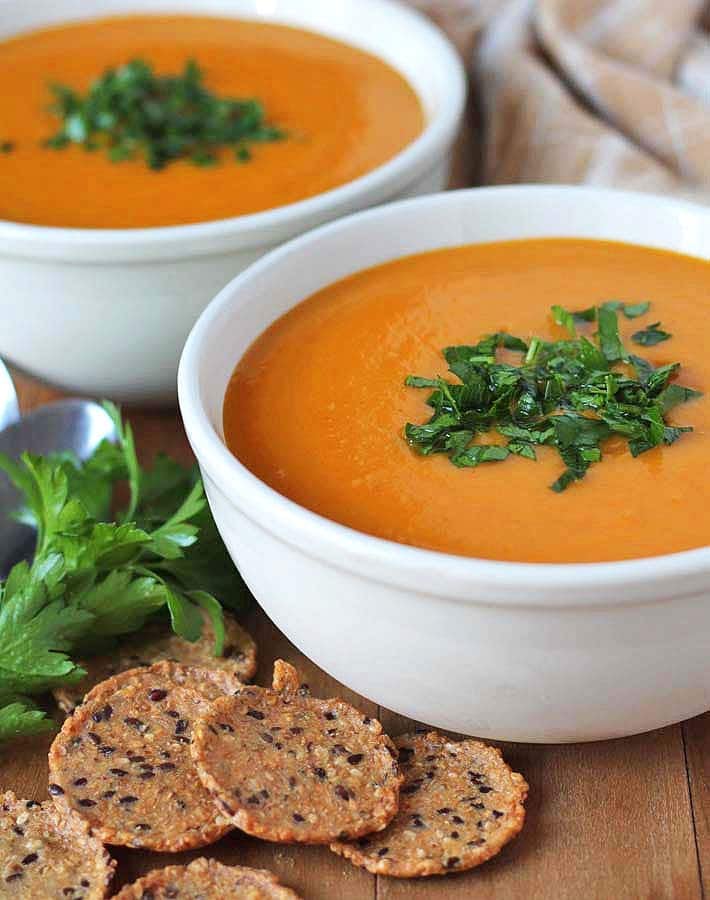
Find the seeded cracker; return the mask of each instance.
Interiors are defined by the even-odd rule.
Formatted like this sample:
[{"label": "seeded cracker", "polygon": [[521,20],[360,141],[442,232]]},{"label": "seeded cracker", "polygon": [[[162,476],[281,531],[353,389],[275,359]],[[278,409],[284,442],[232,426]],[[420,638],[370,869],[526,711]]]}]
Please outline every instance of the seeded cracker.
[{"label": "seeded cracker", "polygon": [[135,670],[135,676],[120,675],[114,680],[122,684],[117,691],[109,691],[105,685],[96,689],[96,695],[67,718],[49,753],[50,777],[49,792],[60,807],[74,809],[88,822],[95,835],[106,843],[175,852],[212,843],[232,828],[230,822],[221,814],[197,776],[189,751],[194,721],[210,711],[210,701],[187,684],[174,683],[166,673],[183,668],[161,662],[151,669]]},{"label": "seeded cracker", "polygon": [[522,829],[525,815],[523,804],[527,796],[528,786],[521,775],[510,770],[497,749],[474,740],[454,742],[432,731],[427,734],[404,735],[396,740],[405,781],[400,793],[400,809],[392,823],[383,831],[351,843],[338,842],[331,845],[332,850],[372,873],[405,878],[457,872],[477,866],[493,856]]},{"label": "seeded cracker", "polygon": [[85,702],[97,700],[103,697],[107,697],[126,686],[142,684],[148,688],[160,688],[169,690],[174,686],[187,688],[200,694],[207,700],[234,693],[244,685],[234,674],[226,670],[183,665],[167,661],[163,661],[150,666],[125,671],[96,685],[85,697]]},{"label": "seeded cracker", "polygon": [[66,713],[71,713],[82,701],[85,695],[98,683],[125,670],[165,660],[223,671],[236,676],[242,681],[248,681],[256,671],[257,647],[251,636],[229,615],[225,614],[225,639],[224,652],[221,657],[214,657],[214,633],[209,617],[203,614],[203,630],[200,639],[193,643],[184,640],[162,626],[153,626],[147,629],[147,637],[132,636],[130,643],[118,648],[114,653],[95,657],[82,663],[88,675],[77,684],[56,689],[54,695],[59,707]]},{"label": "seeded cracker", "polygon": [[281,691],[244,685],[235,696],[217,699],[196,724],[192,752],[200,777],[233,823],[247,833],[264,839],[282,842],[327,843],[341,836],[355,837],[384,828],[397,811],[400,778],[394,746],[377,722],[343,701],[311,698],[298,684],[296,673],[288,664],[280,662],[275,665],[275,683]]},{"label": "seeded cracker", "polygon": [[101,900],[106,896],[115,866],[97,838],[91,836],[85,822],[77,816],[67,813],[51,804],[17,799],[12,792],[0,795],[0,897],[22,900],[48,900],[72,898],[76,900]]},{"label": "seeded cracker", "polygon": [[281,885],[277,877],[268,871],[236,866],[230,867],[211,859],[200,858],[185,866],[171,866],[153,871],[121,890],[114,900],[145,900],[146,896],[154,900],[167,900],[172,897],[181,900],[207,900],[211,898],[224,898],[230,900],[299,900],[298,895],[292,890]]}]

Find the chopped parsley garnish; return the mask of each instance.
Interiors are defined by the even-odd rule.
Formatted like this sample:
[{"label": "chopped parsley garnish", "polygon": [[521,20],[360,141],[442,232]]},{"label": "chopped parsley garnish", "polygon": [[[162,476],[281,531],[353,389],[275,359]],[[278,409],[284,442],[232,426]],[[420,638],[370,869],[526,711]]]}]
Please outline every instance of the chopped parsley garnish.
[{"label": "chopped parsley garnish", "polygon": [[659,328],[660,321],[651,324],[644,329],[636,332],[631,336],[634,342],[643,346],[653,346],[658,344],[671,338],[671,334]]},{"label": "chopped parsley garnish", "polygon": [[[591,464],[601,462],[603,443],[617,434],[626,440],[633,457],[660,445],[670,445],[692,427],[671,427],[664,419],[669,410],[700,395],[699,391],[674,383],[681,366],[677,363],[657,367],[625,350],[619,332],[618,312],[631,319],[647,313],[650,303],[628,305],[613,301],[579,312],[571,312],[558,305],[551,308],[554,321],[569,332],[570,338],[553,342],[534,337],[528,342],[503,332],[485,337],[476,344],[447,347],[443,352],[449,370],[459,381],[409,376],[405,382],[409,387],[433,389],[426,402],[435,410],[429,421],[420,425],[409,423],[405,425],[405,438],[418,454],[446,453],[454,466],[473,467],[482,463],[505,460],[512,454],[535,460],[537,446],[555,447],[566,468],[551,486],[558,493],[584,477]],[[632,337],[647,347],[671,337],[655,323]],[[498,360],[499,348],[523,354],[519,366]],[[577,332],[577,324],[596,322],[596,342]],[[492,434],[507,440],[491,442]]]},{"label": "chopped parsley garnish", "polygon": [[250,145],[284,139],[285,133],[267,122],[262,105],[255,99],[220,98],[204,86],[201,70],[194,60],[187,61],[181,75],[156,75],[149,63],[136,59],[116,69],[109,69],[83,94],[58,83],[51,87],[55,100],[52,110],[61,120],[60,129],[45,143],[56,150],[75,143],[89,150],[104,150],[113,162],[142,157],[151,169],[158,170],[177,160],[188,160],[199,167],[217,164],[219,150],[230,147],[237,162],[245,162],[251,158]]}]

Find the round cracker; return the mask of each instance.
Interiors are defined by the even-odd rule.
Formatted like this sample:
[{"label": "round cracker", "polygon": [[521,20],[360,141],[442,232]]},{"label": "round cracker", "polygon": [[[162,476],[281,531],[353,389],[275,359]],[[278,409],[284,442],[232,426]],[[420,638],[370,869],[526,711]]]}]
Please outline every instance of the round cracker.
[{"label": "round cracker", "polygon": [[453,741],[434,732],[424,734],[404,735],[396,740],[405,781],[400,793],[400,809],[392,823],[383,831],[351,843],[338,841],[330,846],[332,850],[372,873],[405,878],[457,872],[477,866],[493,856],[521,830],[525,817],[524,802],[529,788],[521,775],[512,771],[502,758],[501,751],[475,740]]},{"label": "round cracker", "polygon": [[84,699],[84,702],[94,701],[110,695],[130,684],[145,685],[147,689],[154,688],[169,689],[176,685],[195,691],[208,700],[234,693],[242,687],[243,683],[231,672],[227,670],[184,665],[168,661],[162,661],[149,666],[126,670],[94,686]]},{"label": "round cracker", "polygon": [[118,690],[98,689],[95,696],[68,717],[49,751],[50,793],[57,804],[80,814],[104,843],[174,852],[210,844],[232,829],[229,821],[221,814],[197,776],[189,751],[195,719],[208,713],[211,705],[204,695],[185,684],[174,683],[166,675],[175,665],[162,662],[151,668],[136,670],[132,677],[116,676],[121,685]]},{"label": "round cracker", "polygon": [[274,874],[266,870],[237,866],[226,866],[212,859],[199,858],[186,866],[172,866],[152,871],[132,884],[126,886],[115,896],[114,900],[144,900],[148,895],[154,900],[163,900],[169,898],[181,898],[188,900],[199,898],[221,897],[245,900],[300,900],[299,896],[292,890],[282,885]]},{"label": "round cracker", "polygon": [[401,779],[392,742],[382,731],[380,723],[341,700],[317,700],[298,687],[298,677],[278,664],[275,681],[283,691],[244,685],[236,695],[215,700],[209,712],[196,723],[191,751],[200,776],[233,823],[245,832],[264,839],[281,842],[326,843],[343,836],[354,837],[384,828],[396,813]]},{"label": "round cracker", "polygon": [[68,715],[81,704],[86,694],[97,684],[123,671],[165,660],[227,672],[244,682],[252,678],[256,670],[257,650],[255,642],[233,617],[224,613],[225,629],[224,654],[220,657],[214,657],[214,631],[210,618],[203,612],[203,628],[201,636],[196,642],[188,642],[170,631],[162,624],[149,626],[139,635],[132,635],[112,653],[95,657],[81,663],[88,673],[81,681],[73,685],[55,689],[54,696],[60,708]]},{"label": "round cracker", "polygon": [[86,900],[101,900],[106,896],[116,865],[97,838],[92,837],[86,823],[76,815],[70,814],[51,803],[39,803],[33,800],[19,800],[11,791],[0,795],[0,897],[27,900],[45,900],[49,897],[74,897]]}]

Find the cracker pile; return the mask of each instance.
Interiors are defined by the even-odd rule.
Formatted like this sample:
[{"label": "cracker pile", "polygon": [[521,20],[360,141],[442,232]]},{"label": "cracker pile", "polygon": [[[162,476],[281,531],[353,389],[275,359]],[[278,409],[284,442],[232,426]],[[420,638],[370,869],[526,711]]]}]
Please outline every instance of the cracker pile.
[{"label": "cracker pile", "polygon": [[[417,732],[391,741],[379,722],[340,699],[315,699],[290,664],[277,660],[270,689],[244,683],[256,669],[256,648],[250,636],[233,622],[229,625],[228,651],[222,659],[212,657],[211,632],[195,644],[151,633],[139,648],[93,662],[83,687],[89,692],[59,694],[58,701],[69,713],[49,752],[51,803],[40,804],[5,795],[0,811],[0,896],[34,898],[55,896],[86,900],[104,898],[115,866],[102,846],[106,843],[163,852],[178,852],[211,844],[235,828],[267,841],[329,845],[331,850],[372,873],[403,878],[455,873],[477,866],[499,852],[523,827],[528,784],[503,761],[500,751],[475,740],[455,741],[434,732]],[[120,891],[116,898],[266,898],[298,900],[297,895],[269,872],[199,858],[188,865],[157,869]]]}]

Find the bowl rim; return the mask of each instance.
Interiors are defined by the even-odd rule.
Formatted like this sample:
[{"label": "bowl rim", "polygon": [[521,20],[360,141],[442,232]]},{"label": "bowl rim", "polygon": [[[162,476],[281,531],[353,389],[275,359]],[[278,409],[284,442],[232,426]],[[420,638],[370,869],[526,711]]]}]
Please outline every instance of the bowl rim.
[{"label": "bowl rim", "polygon": [[[394,0],[357,0],[364,7],[365,3],[396,18],[398,28],[419,32],[432,48],[429,63],[442,69],[449,85],[434,113],[428,117],[421,133],[394,156],[375,168],[354,179],[329,190],[295,202],[244,215],[179,225],[127,228],[78,228],[29,224],[0,218],[0,241],[11,241],[17,246],[41,244],[45,248],[61,248],[65,253],[77,249],[120,250],[137,247],[140,258],[150,255],[150,251],[176,241],[195,247],[226,241],[246,247],[253,246],[269,235],[275,229],[294,234],[308,222],[338,215],[338,211],[364,197],[367,203],[381,202],[414,180],[441,156],[442,149],[452,142],[462,117],[467,95],[467,75],[459,54],[444,32],[421,12]],[[309,29],[294,22],[283,23],[265,7],[257,15],[238,10],[232,17],[226,12],[204,14],[209,15],[251,19]],[[405,81],[418,93],[407,77],[400,72]],[[197,7],[193,12],[183,11],[187,15],[200,13]],[[370,54],[382,60],[377,52],[369,50]],[[334,37],[336,41],[347,43],[346,39]],[[145,10],[141,14],[150,15],[155,11]]]},{"label": "bowl rim", "polygon": [[[462,195],[518,194],[527,199],[546,196],[584,199],[591,195],[650,205],[658,215],[659,206],[710,217],[710,211],[689,201],[648,193],[572,185],[512,185],[455,190],[398,201],[378,208],[364,210],[326,224],[284,244],[259,259],[227,284],[205,309],[191,330],[181,356],[178,374],[179,407],[187,434],[201,469],[234,507],[278,538],[310,556],[372,580],[376,580],[466,603],[500,605],[583,608],[587,606],[632,606],[695,594],[710,576],[710,546],[654,556],[615,561],[570,563],[516,562],[462,556],[399,543],[362,532],[314,512],[277,492],[256,476],[231,453],[211,423],[201,397],[200,365],[214,321],[226,314],[243,288],[288,255],[316,246],[321,236],[348,229],[353,223],[371,220],[394,210],[415,210],[432,203],[445,204]],[[473,586],[482,593],[473,600],[471,596]]]}]

